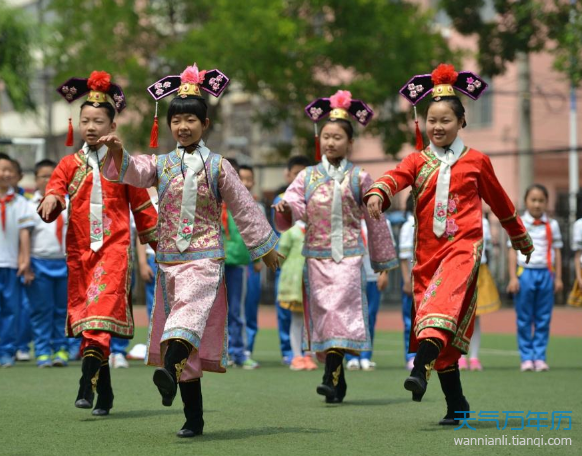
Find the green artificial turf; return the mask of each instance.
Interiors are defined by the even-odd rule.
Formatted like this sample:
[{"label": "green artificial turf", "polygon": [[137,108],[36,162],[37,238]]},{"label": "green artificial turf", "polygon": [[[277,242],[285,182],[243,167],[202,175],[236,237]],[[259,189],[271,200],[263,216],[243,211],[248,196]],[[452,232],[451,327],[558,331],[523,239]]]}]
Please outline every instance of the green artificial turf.
[{"label": "green artificial turf", "polygon": [[[552,338],[548,358],[551,370],[545,373],[520,373],[514,336],[484,335],[481,358],[485,371],[462,373],[464,389],[473,411],[501,411],[548,412],[559,410],[572,411],[572,431],[543,429],[497,430],[493,422],[470,422],[478,430],[443,428],[436,424],[446,410],[436,373],[431,378],[428,391],[421,403],[413,403],[402,385],[406,375],[402,352],[402,339],[399,333],[377,332],[375,359],[379,366],[375,372],[347,372],[348,392],[344,405],[326,405],[314,391],[322,376],[322,369],[312,372],[293,372],[281,365],[276,331],[263,329],[259,334],[254,358],[262,364],[255,372],[231,368],[227,374],[205,374],[203,381],[205,436],[192,439],[179,439],[174,435],[184,422],[179,396],[171,408],[163,407],[157,391],[151,380],[154,369],[132,360],[130,369],[112,370],[115,404],[110,417],[94,418],[88,410],[77,409],[73,406],[80,374],[80,362],[73,363],[67,368],[37,369],[33,363],[19,363],[13,368],[0,370],[0,454],[13,456],[180,455],[400,455],[581,454],[582,375],[582,339]],[[572,446],[454,446],[454,437],[499,437],[503,435],[536,438],[570,437]],[[140,328],[134,342],[146,341],[145,329]],[[520,427],[519,419],[512,419],[509,427]]]}]

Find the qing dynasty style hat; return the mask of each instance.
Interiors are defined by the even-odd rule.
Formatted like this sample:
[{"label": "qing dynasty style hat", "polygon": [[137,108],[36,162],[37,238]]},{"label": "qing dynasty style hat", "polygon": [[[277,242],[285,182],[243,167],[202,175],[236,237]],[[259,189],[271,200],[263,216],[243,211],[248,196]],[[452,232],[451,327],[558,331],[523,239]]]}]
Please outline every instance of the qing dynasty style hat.
[{"label": "qing dynasty style hat", "polygon": [[[99,107],[100,104],[111,101],[118,114],[126,107],[126,102],[124,93],[120,86],[111,82],[111,78],[110,74],[104,71],[93,71],[89,78],[71,78],[57,88],[57,91],[69,104],[89,93],[87,101],[92,103],[94,107]],[[69,115],[69,128],[65,146],[73,146],[73,134],[72,117]]]}]

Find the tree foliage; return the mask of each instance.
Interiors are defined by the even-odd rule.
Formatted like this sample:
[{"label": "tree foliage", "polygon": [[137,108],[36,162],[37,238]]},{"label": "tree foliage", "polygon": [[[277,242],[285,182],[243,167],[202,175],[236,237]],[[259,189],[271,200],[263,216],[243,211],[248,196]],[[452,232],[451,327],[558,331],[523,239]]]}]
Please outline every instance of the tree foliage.
[{"label": "tree foliage", "polygon": [[[555,58],[554,64],[557,69],[566,74],[573,83],[579,85],[582,77],[582,3],[578,0],[572,8],[569,0],[555,0],[551,2],[540,0],[440,0],[440,5],[451,19],[455,30],[464,35],[477,35],[479,46],[477,58],[479,65],[484,73],[492,76],[504,73],[507,63],[515,60],[518,53],[535,53],[543,50],[551,51]],[[494,14],[487,17],[481,13],[487,5],[492,5]],[[573,21],[569,19],[573,12]]]},{"label": "tree foliage", "polygon": [[32,71],[33,59],[32,55],[34,36],[33,27],[21,11],[7,6],[4,2],[0,0],[0,79],[4,84],[6,92],[15,110],[22,111],[34,109],[35,105],[30,93],[30,83]]},{"label": "tree foliage", "polygon": [[[438,63],[451,57],[444,39],[432,28],[430,15],[420,11],[418,7],[403,1],[367,0],[248,0],[241,2],[226,0],[153,0],[143,3],[124,0],[97,0],[81,2],[70,0],[54,0],[50,5],[56,16],[52,58],[58,71],[57,81],[98,68],[110,71],[127,89],[129,106],[138,106],[139,112],[151,112],[153,104],[145,92],[147,85],[167,74],[175,74],[194,61],[202,68],[219,68],[250,93],[260,95],[265,101],[254,117],[269,129],[287,121],[299,136],[307,137],[313,130],[303,112],[304,106],[316,97],[332,95],[339,87],[352,91],[353,96],[371,104],[378,115],[369,131],[381,134],[387,151],[396,152],[404,142],[412,140],[406,114],[402,114],[396,101],[398,90],[413,74],[427,72]],[[147,139],[148,117],[143,128],[132,128],[141,135],[141,144]]]}]

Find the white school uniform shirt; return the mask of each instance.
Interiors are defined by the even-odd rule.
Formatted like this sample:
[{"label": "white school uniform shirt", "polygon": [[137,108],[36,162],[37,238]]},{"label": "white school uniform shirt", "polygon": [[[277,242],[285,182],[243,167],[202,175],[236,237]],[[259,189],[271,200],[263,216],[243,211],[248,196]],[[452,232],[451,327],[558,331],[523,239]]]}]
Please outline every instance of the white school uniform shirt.
[{"label": "white school uniform shirt", "polygon": [[414,253],[415,231],[415,219],[413,215],[409,213],[405,222],[402,226],[400,231],[399,238],[399,260],[409,260],[411,274],[412,272]]},{"label": "white school uniform shirt", "polygon": [[[31,241],[31,256],[40,259],[64,259],[66,255],[66,246],[65,242],[66,236],[68,217],[67,210],[62,211],[59,216],[63,221],[62,239],[57,239],[57,220],[50,223],[43,222],[40,215],[35,212],[43,197],[37,190],[32,198],[28,203],[35,215],[34,220],[35,224],[32,232]],[[69,202],[67,198],[66,200],[67,207]]]},{"label": "white school uniform shirt", "polygon": [[488,260],[487,259],[487,249],[492,242],[492,238],[489,221],[485,218],[483,218],[483,242],[482,253],[481,264],[487,264]]},{"label": "white school uniform shirt", "polygon": [[[572,239],[571,246],[573,251],[578,251],[582,250],[582,218],[576,221],[573,226]],[[581,255],[580,260],[582,264],[582,257]]]},{"label": "white school uniform shirt", "polygon": [[[362,236],[365,237],[365,253],[363,258],[363,262],[366,275],[366,280],[369,282],[376,282],[378,279],[379,273],[377,273],[373,270],[369,253],[368,242],[369,238],[368,235],[368,231],[366,223],[363,218],[361,222],[362,232]],[[391,235],[393,237],[392,229],[390,221],[387,219],[385,219],[386,222]]]},{"label": "white school uniform shirt", "polygon": [[[148,192],[150,196],[150,199],[154,208],[156,209],[156,212],[158,212],[158,204],[159,204],[157,191],[152,191],[148,189]],[[145,246],[146,255],[148,255],[155,256],[155,252],[148,242]]]},{"label": "white school uniform shirt", "polygon": [[[32,228],[34,225],[34,214],[27,200],[23,196],[16,194],[12,200],[6,206],[6,226],[4,230],[0,222],[0,268],[7,268],[18,269],[18,264],[20,230],[24,228]],[[14,194],[12,187],[6,194]]]},{"label": "white school uniform shirt", "polygon": [[[535,220],[527,210],[521,218],[523,223],[531,238],[535,249],[531,256],[529,264],[525,263],[526,257],[521,252],[517,251],[517,262],[520,267],[535,269],[540,269],[550,267],[547,263],[547,255],[548,241],[546,235],[546,224],[534,225]],[[555,265],[555,253],[554,249],[559,249],[563,248],[563,242],[560,229],[556,220],[550,218],[544,213],[541,218],[542,221],[549,222],[552,234],[552,248],[551,257],[552,265]],[[508,240],[508,247],[511,247],[511,243]]]}]

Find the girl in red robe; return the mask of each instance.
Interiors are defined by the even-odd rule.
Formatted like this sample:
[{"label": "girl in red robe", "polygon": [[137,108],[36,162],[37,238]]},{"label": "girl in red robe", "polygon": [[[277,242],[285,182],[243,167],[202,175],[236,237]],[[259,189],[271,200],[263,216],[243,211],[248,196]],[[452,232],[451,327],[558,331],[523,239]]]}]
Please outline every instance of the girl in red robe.
[{"label": "girl in red robe", "polygon": [[[460,356],[467,353],[473,329],[476,306],[476,288],[483,241],[482,216],[482,198],[489,205],[509,235],[513,248],[529,256],[533,249],[532,242],[513,205],[498,181],[489,158],[484,154],[464,145],[457,133],[466,125],[464,108],[453,88],[476,100],[488,85],[476,75],[469,72],[456,73],[452,65],[440,65],[433,73],[414,77],[399,92],[414,105],[432,91],[432,98],[429,102],[426,124],[430,145],[418,153],[410,154],[393,170],[387,172],[377,180],[365,197],[370,215],[377,218],[390,206],[393,195],[411,185],[415,206],[416,232],[413,274],[413,330],[411,334],[410,352],[416,352],[413,368],[404,385],[412,394],[413,400],[420,402],[425,392],[432,368],[436,368],[447,405],[447,414],[438,424],[455,426],[459,422],[454,411],[470,411],[469,405],[463,394],[458,366]],[[422,147],[422,137],[417,129],[418,143]]]},{"label": "girl in red robe", "polygon": [[[88,99],[82,104],[80,114],[80,129],[84,144],[80,150],[63,158],[53,173],[38,211],[45,222],[52,222],[65,208],[65,197],[69,197],[69,218],[66,242],[68,273],[68,302],[66,331],[69,337],[82,337],[82,375],[75,406],[79,408],[93,408],[94,390],[99,394],[93,415],[100,416],[108,414],[113,405],[113,398],[108,361],[111,336],[133,338],[134,326],[130,302],[131,256],[129,206],[133,212],[141,243],[155,243],[157,215],[146,189],[124,186],[106,181],[101,172],[108,148],[99,139],[115,130],[114,115],[125,107],[125,97],[120,87],[111,83],[109,73],[94,71],[89,79],[72,78],[57,90],[69,103],[90,92]],[[70,131],[67,145],[72,145],[72,127]],[[107,94],[111,97],[113,104],[107,101]]]}]

